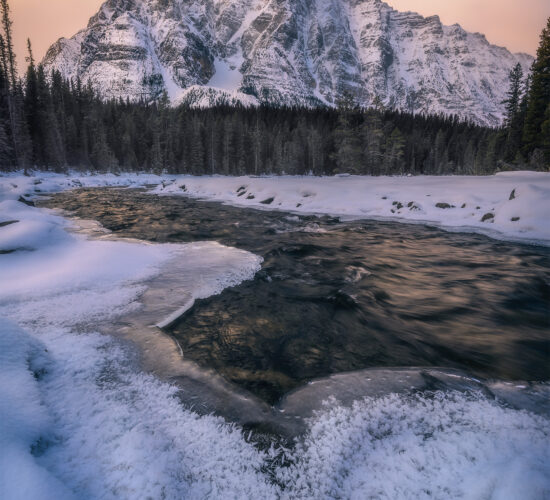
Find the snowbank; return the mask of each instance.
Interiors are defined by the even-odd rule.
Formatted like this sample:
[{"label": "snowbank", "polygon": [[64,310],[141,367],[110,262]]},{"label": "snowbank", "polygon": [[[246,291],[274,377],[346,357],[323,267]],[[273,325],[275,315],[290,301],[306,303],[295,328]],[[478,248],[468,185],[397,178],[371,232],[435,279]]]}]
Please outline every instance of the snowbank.
[{"label": "snowbank", "polygon": [[[189,266],[186,277],[203,284],[201,294],[212,293],[253,275],[259,263],[256,256],[217,245],[211,249],[195,245],[196,259],[188,258],[192,250],[184,245],[153,245],[136,242],[87,240],[83,235],[66,233],[67,220],[17,201],[19,197],[85,185],[144,185],[161,180],[150,176],[97,176],[78,179],[49,175],[40,179],[17,176],[0,176],[0,225],[0,248],[0,274],[0,356],[0,499],[98,498],[115,499],[160,498],[394,498],[539,499],[550,495],[550,420],[506,407],[477,394],[436,393],[433,397],[397,395],[366,399],[346,408],[333,401],[311,421],[311,431],[295,450],[283,453],[292,466],[280,467],[278,450],[258,451],[237,428],[214,416],[201,416],[180,404],[175,387],[141,371],[132,348],[95,330],[98,323],[140,307],[137,299],[144,291],[144,283],[174,258]],[[264,196],[276,196],[271,206],[281,208],[298,194],[306,201],[304,210],[315,211],[316,186],[325,186],[326,203],[336,204],[342,184],[348,183],[350,201],[355,179],[269,179],[181,178],[195,196],[206,196],[231,202],[242,183],[262,201]],[[537,181],[528,173],[529,182],[514,183],[518,200],[527,192],[539,193],[531,184],[545,192],[546,177]],[[206,280],[194,274],[199,255],[203,267],[214,261],[214,273]],[[498,176],[490,182],[501,183],[502,193],[511,187]],[[165,193],[179,188],[178,182],[166,184]],[[296,184],[287,194],[281,187]]]},{"label": "snowbank", "polygon": [[50,435],[52,423],[42,399],[42,395],[36,380],[48,366],[46,349],[42,344],[11,323],[0,318],[0,497],[7,499],[56,499],[73,498],[69,490],[53,475],[38,464],[35,456],[40,452],[40,447]]},{"label": "snowbank", "polygon": [[[60,217],[17,200],[35,182],[22,177],[15,183],[0,183],[1,222],[11,222],[0,226],[0,315],[0,499],[81,498],[157,498],[252,497],[256,491],[268,498],[274,498],[273,487],[259,471],[265,457],[244,440],[239,430],[215,417],[203,417],[182,408],[176,396],[178,389],[138,370],[136,353],[125,344],[96,332],[96,324],[140,308],[138,299],[145,289],[144,282],[157,275],[160,268],[177,259],[184,278],[192,282],[198,296],[211,295],[254,276],[262,259],[252,254],[213,243],[182,245],[156,245],[129,241],[89,240],[85,235],[65,232],[69,223]],[[64,188],[59,179],[43,181],[50,191]],[[195,267],[200,262],[199,277]],[[210,264],[209,273],[202,272]]]},{"label": "snowbank", "polygon": [[[463,176],[369,177],[363,176],[311,177],[283,177],[161,176],[149,174],[58,175],[50,173],[37,173],[31,178],[16,173],[0,176],[0,200],[7,199],[16,200],[22,195],[29,197],[79,187],[98,187],[105,186],[140,187],[156,185],[150,192],[158,194],[184,195],[236,205],[265,209],[285,210],[294,212],[332,215],[353,219],[378,219],[432,224],[446,229],[482,233],[495,238],[550,245],[550,173],[532,172],[507,172],[485,177]],[[0,209],[0,223],[6,220]]]},{"label": "snowbank", "polygon": [[294,466],[280,471],[281,480],[292,486],[290,498],[302,498],[459,499],[491,499],[546,498],[550,490],[549,471],[550,447],[548,443],[550,428],[548,420],[506,410],[479,397],[451,393],[434,397],[389,395],[378,399],[366,399],[355,403],[352,408],[330,407],[315,419],[307,438],[297,451]]},{"label": "snowbank", "polygon": [[299,212],[334,215],[349,218],[364,218],[426,223],[433,224],[449,229],[480,232],[493,237],[550,244],[550,173],[520,172],[511,172],[483,177],[460,176],[376,177],[353,176],[335,177],[195,177],[179,178],[167,185],[159,185],[153,192],[171,194],[181,194],[243,206],[267,209],[277,209]]}]

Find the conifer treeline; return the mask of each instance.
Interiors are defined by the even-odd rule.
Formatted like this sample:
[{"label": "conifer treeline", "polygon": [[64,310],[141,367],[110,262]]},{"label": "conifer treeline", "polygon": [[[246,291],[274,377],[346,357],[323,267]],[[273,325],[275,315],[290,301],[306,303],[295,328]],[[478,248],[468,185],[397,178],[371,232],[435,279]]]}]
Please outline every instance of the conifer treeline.
[{"label": "conifer treeline", "polygon": [[8,0],[1,0],[3,33],[0,43],[0,170],[35,167],[63,171],[70,167],[98,171],[143,171],[202,174],[322,174],[347,173],[380,175],[395,174],[489,174],[501,169],[525,168],[548,169],[550,158],[550,21],[541,38],[541,44],[529,83],[525,87],[520,65],[511,71],[506,124],[502,129],[490,129],[463,122],[454,117],[419,116],[383,109],[362,110],[343,105],[338,109],[312,109],[262,106],[255,108],[219,105],[208,109],[172,108],[165,95],[155,102],[102,101],[90,86],[64,80],[58,72],[46,75],[43,68],[35,63],[29,41],[28,68],[24,80],[18,78],[12,42]]}]

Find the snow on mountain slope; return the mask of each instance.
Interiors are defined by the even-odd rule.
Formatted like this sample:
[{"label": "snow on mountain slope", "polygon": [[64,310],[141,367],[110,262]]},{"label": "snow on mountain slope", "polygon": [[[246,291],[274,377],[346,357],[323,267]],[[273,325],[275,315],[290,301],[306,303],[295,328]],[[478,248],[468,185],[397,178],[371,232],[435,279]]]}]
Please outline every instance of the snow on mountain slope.
[{"label": "snow on mountain slope", "polygon": [[509,70],[519,61],[527,72],[533,58],[525,54],[512,54],[507,49],[489,44],[483,35],[465,32],[459,25],[444,26],[436,15],[426,18],[411,12],[398,12],[380,0],[180,0],[107,0],[85,28],[69,40],[62,38],[51,47],[44,60],[47,70],[58,69],[67,77],[89,81],[106,97],[152,98],[166,90],[174,103],[184,102],[202,107],[220,102],[254,104],[259,102],[307,105],[336,104],[344,98],[366,107],[380,102],[387,106],[413,112],[455,114],[482,124],[495,125],[501,123]]}]

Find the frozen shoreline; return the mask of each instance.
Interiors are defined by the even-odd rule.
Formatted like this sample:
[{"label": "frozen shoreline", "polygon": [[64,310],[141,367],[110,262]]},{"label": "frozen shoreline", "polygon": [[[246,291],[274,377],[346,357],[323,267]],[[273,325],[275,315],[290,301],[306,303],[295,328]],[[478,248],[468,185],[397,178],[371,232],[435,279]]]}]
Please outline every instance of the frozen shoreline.
[{"label": "frozen shoreline", "polygon": [[[371,495],[398,499],[426,497],[429,489],[432,498],[540,498],[550,493],[549,451],[550,419],[506,407],[479,394],[436,393],[432,396],[365,393],[368,397],[344,406],[335,401],[321,408],[319,395],[338,382],[348,386],[362,374],[344,374],[300,388],[299,402],[314,401],[310,432],[295,450],[284,452],[292,467],[277,467],[278,450],[256,450],[237,428],[214,416],[203,416],[180,405],[176,387],[137,369],[134,354],[116,339],[98,333],[97,327],[140,310],[138,300],[145,291],[144,284],[157,275],[159,269],[183,251],[191,279],[196,268],[218,266],[206,280],[204,274],[189,282],[202,284],[203,296],[252,276],[258,263],[254,255],[217,245],[155,245],[131,241],[89,240],[65,231],[71,226],[68,220],[17,201],[20,196],[41,194],[88,185],[142,186],[160,182],[158,176],[95,176],[76,179],[51,175],[36,177],[0,176],[0,249],[8,253],[0,254],[0,421],[0,497],[5,498],[182,498],[230,497],[241,498],[336,498]],[[178,183],[194,184],[194,196],[205,197],[200,183],[211,182],[211,200],[241,188],[240,179],[221,179],[232,184],[220,186],[219,178],[180,178],[171,186],[181,190]],[[262,207],[264,183],[271,185],[278,179],[248,179],[259,196],[248,201]],[[290,413],[289,405],[279,408]],[[362,383],[373,385],[368,377]],[[273,479],[287,488],[280,489]]]},{"label": "frozen shoreline", "polygon": [[446,230],[481,233],[496,239],[550,245],[550,173],[522,172],[511,172],[483,177],[449,176],[383,177],[344,176],[340,177],[181,177],[157,186],[152,192],[159,194],[178,194],[240,206],[337,216],[349,219],[374,219],[435,225]]},{"label": "frozen shoreline", "polygon": [[119,186],[152,188],[149,192],[162,195],[182,195],[244,207],[312,214],[325,214],[351,219],[368,219],[426,224],[452,231],[481,233],[496,239],[550,246],[550,173],[532,172],[508,172],[485,177],[460,176],[376,177],[354,176],[319,177],[241,177],[134,174],[105,174],[83,175],[75,173],[68,176],[37,171],[32,177],[25,177],[18,173],[0,175],[0,197],[16,199],[22,194],[32,196],[81,187]]},{"label": "frozen shoreline", "polygon": [[[165,310],[180,307],[187,297],[208,297],[255,275],[261,260],[256,255],[210,242],[199,244],[157,244],[112,238],[91,222],[82,232],[68,219],[16,200],[28,192],[16,183],[0,182],[0,358],[0,497],[8,499],[108,498],[179,497],[202,498],[207,491],[252,497],[253,488],[264,492],[269,499],[271,487],[256,473],[264,457],[219,417],[199,415],[182,407],[177,397],[178,387],[141,370],[138,358],[142,355],[116,337],[101,333],[114,333],[116,320],[148,312],[140,300],[148,291],[147,284],[176,259],[182,289],[187,284],[187,295],[156,298]],[[58,189],[57,185],[43,181],[50,193]],[[153,318],[158,322],[165,314],[161,307]],[[222,459],[231,451],[236,457],[227,463]],[[147,331],[137,346],[145,348]],[[204,446],[209,442],[217,442],[221,447]],[[89,232],[95,232],[97,237],[89,238]],[[159,354],[170,354],[169,348]]]}]

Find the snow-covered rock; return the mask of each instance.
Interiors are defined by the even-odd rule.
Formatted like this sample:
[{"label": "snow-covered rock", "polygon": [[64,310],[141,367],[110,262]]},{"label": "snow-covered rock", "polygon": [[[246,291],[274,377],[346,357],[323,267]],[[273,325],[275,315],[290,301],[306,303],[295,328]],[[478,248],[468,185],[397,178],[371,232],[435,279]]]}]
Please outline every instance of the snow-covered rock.
[{"label": "snow-covered rock", "polygon": [[196,106],[241,102],[248,105],[260,102],[295,105],[334,105],[345,99],[366,107],[378,104],[411,112],[455,114],[482,124],[496,125],[502,122],[509,70],[519,61],[527,72],[533,58],[526,54],[512,54],[507,49],[491,45],[482,34],[467,32],[458,25],[444,26],[437,16],[425,18],[413,12],[398,12],[380,0],[193,0],[107,0],[85,28],[69,40],[62,38],[51,47],[43,61],[47,70],[58,69],[64,76],[90,82],[106,97],[152,98],[166,89],[174,105],[183,102]]}]

